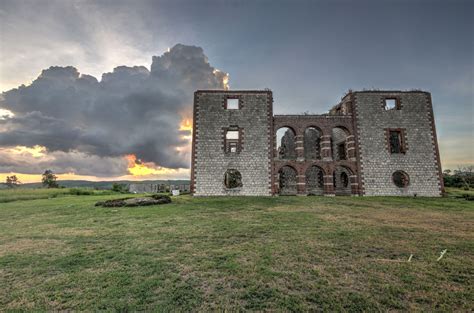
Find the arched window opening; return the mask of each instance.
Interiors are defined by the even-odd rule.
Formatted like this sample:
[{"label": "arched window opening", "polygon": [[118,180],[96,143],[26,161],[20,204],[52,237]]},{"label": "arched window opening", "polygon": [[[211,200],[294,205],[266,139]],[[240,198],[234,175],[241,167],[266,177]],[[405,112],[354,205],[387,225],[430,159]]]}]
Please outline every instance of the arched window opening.
[{"label": "arched window opening", "polygon": [[307,169],[305,174],[306,178],[306,190],[309,195],[322,195],[324,192],[324,182],[323,178],[324,174],[322,170],[322,169],[317,166],[312,166]]},{"label": "arched window opening", "polygon": [[337,166],[333,173],[333,177],[334,191],[336,195],[350,195],[352,192],[350,181],[350,176],[352,175],[352,171],[348,168],[341,166]]},{"label": "arched window opening", "polygon": [[409,178],[408,174],[402,171],[397,171],[392,174],[392,178],[393,182],[396,186],[400,188],[404,188],[408,186],[409,184]]},{"label": "arched window opening", "polygon": [[346,172],[342,172],[340,175],[340,178],[342,187],[347,188],[349,184],[349,178]]},{"label": "arched window opening", "polygon": [[280,195],[296,195],[297,191],[297,173],[295,169],[289,166],[283,166],[279,171],[279,185]]},{"label": "arched window opening", "polygon": [[337,161],[340,160],[347,160],[347,150],[346,145],[348,133],[346,130],[340,127],[332,128],[331,141],[333,157],[333,160]]},{"label": "arched window opening", "polygon": [[295,133],[291,128],[285,127],[281,127],[283,128],[278,129],[276,134],[276,138],[277,142],[276,144],[278,156],[278,158],[283,159],[296,159],[297,154],[296,153]]},{"label": "arched window opening", "polygon": [[231,189],[242,187],[242,177],[240,172],[234,169],[228,169],[225,174],[224,181],[226,188]]},{"label": "arched window opening", "polygon": [[304,151],[305,159],[321,159],[321,148],[320,150],[321,136],[322,135],[321,131],[314,127],[310,127],[305,130],[304,137]]}]

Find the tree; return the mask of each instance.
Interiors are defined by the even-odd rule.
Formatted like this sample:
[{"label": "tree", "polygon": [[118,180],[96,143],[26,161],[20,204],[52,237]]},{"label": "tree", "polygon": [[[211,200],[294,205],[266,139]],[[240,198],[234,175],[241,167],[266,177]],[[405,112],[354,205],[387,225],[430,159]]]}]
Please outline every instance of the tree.
[{"label": "tree", "polygon": [[454,171],[455,175],[459,176],[459,177],[462,182],[462,186],[465,190],[469,190],[470,187],[474,186],[474,165],[470,165],[472,166],[468,166],[464,167],[458,166],[458,169]]},{"label": "tree", "polygon": [[15,174],[11,176],[7,176],[6,179],[6,185],[10,188],[12,188],[17,186],[22,183],[20,181]]},{"label": "tree", "polygon": [[444,185],[447,187],[452,187],[463,188],[467,190],[470,188],[474,188],[474,165],[463,167],[459,166],[457,170],[451,171],[446,169],[443,173]]},{"label": "tree", "polygon": [[113,183],[112,186],[112,191],[121,193],[125,193],[128,192],[127,188],[125,184]]},{"label": "tree", "polygon": [[57,176],[55,175],[54,174],[52,170],[46,170],[42,175],[42,185],[48,188],[58,188],[59,186],[57,183]]}]

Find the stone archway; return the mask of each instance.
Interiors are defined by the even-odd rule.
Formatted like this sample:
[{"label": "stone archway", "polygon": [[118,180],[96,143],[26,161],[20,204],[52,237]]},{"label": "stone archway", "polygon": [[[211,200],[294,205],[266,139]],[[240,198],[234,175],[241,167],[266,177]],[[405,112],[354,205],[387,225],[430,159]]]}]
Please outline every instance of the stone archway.
[{"label": "stone archway", "polygon": [[304,140],[303,138],[304,146],[304,159],[310,160],[321,159],[321,143],[322,131],[318,128],[312,126],[307,128],[304,132]]},{"label": "stone archway", "polygon": [[297,172],[293,167],[286,165],[282,167],[281,167],[278,173],[279,173],[279,194],[282,195],[296,195],[297,193]]},{"label": "stone archway", "polygon": [[337,166],[334,171],[333,174],[333,181],[334,191],[336,195],[349,195],[353,194],[353,189],[351,183],[351,177],[353,176],[353,172],[348,167],[342,166]]},{"label": "stone archway", "polygon": [[331,132],[332,157],[334,161],[347,160],[349,159],[347,143],[348,136],[350,135],[349,131],[346,128],[338,126],[333,128]]},{"label": "stone archway", "polygon": [[306,181],[306,191],[308,195],[323,195],[324,193],[324,172],[320,167],[313,165],[308,168],[305,173]]},{"label": "stone archway", "polygon": [[277,158],[284,160],[289,160],[296,159],[297,155],[296,150],[296,133],[292,128],[288,127],[280,127],[276,132],[276,140]]}]

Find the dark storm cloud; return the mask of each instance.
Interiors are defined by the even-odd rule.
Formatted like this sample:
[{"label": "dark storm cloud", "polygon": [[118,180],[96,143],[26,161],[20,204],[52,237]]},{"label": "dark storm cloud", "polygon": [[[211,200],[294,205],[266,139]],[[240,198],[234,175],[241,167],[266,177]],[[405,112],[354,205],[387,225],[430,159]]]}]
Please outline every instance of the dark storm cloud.
[{"label": "dark storm cloud", "polygon": [[40,157],[36,157],[27,152],[19,152],[13,148],[8,149],[0,149],[0,172],[5,173],[13,172],[30,173],[42,173],[46,169],[50,169],[57,173],[73,173],[77,175],[91,175],[100,177],[119,176],[126,173],[128,163],[124,158],[106,157],[101,157],[75,151],[67,152],[57,151],[51,152],[46,155]]},{"label": "dark storm cloud", "polygon": [[29,86],[24,86],[5,92],[0,100],[0,107],[12,111],[15,116],[0,120],[0,146],[5,147],[18,145],[27,146],[41,145],[47,147],[48,151],[77,152],[99,157],[121,157],[127,154],[134,154],[143,161],[154,162],[158,165],[170,168],[189,168],[189,156],[185,152],[180,153],[175,149],[188,143],[182,137],[183,133],[178,128],[184,114],[191,112],[193,93],[196,89],[222,89],[225,74],[216,70],[209,63],[201,48],[178,44],[161,56],[154,56],[150,70],[141,66],[132,67],[122,66],[116,67],[112,73],[104,73],[100,82],[90,75],[82,75],[73,67],[51,67],[43,71],[39,77]]}]

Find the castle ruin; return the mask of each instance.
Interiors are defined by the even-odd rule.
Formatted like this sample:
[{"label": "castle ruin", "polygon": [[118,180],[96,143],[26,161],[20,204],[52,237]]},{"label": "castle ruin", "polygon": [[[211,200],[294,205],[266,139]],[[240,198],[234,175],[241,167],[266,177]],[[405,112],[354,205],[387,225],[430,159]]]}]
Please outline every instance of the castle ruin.
[{"label": "castle ruin", "polygon": [[420,91],[351,91],[325,115],[273,115],[273,96],[271,90],[240,90],[236,91],[198,90],[194,96],[194,109],[191,180],[191,192],[196,196],[233,195],[259,196],[282,195],[371,195],[440,196],[444,189],[430,92]]}]

